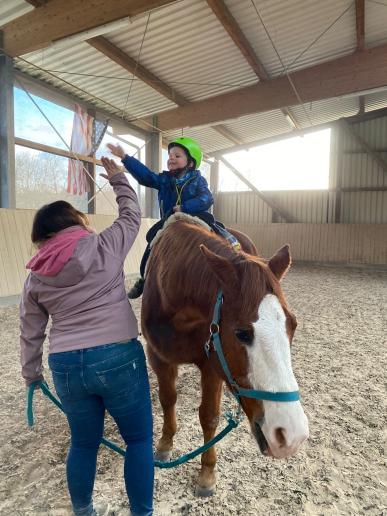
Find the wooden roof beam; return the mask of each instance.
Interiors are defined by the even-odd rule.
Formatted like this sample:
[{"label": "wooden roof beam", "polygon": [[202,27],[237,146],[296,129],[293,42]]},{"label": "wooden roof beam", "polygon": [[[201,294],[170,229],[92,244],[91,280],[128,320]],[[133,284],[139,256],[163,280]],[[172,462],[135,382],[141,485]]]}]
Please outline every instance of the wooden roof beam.
[{"label": "wooden roof beam", "polygon": [[365,0],[355,0],[356,23],[357,50],[361,51],[365,49]]},{"label": "wooden roof beam", "polygon": [[[365,50],[365,0],[355,0],[356,27],[357,49],[359,51]],[[365,111],[365,97],[360,95],[359,100],[359,114],[363,114]]]},{"label": "wooden roof beam", "polygon": [[[223,0],[207,0],[208,4],[223,26],[251,67],[260,81],[270,80],[270,78],[261,62],[256,55],[254,50],[247,39],[226,5]],[[294,116],[288,108],[284,107],[281,110],[284,115],[290,119],[291,123],[295,128],[299,129],[300,127]]]},{"label": "wooden roof beam", "polygon": [[[88,40],[86,42],[129,72],[133,74],[145,83],[179,106],[184,106],[189,104],[189,100],[178,93],[172,88],[153,74],[147,69],[138,63],[131,57],[116,46],[103,36],[99,36]],[[236,136],[223,125],[218,125],[212,128],[233,143],[240,144],[241,142]]]},{"label": "wooden roof beam", "polygon": [[46,4],[51,0],[26,0],[27,2],[35,7],[41,7],[41,6]]},{"label": "wooden roof beam", "polygon": [[99,36],[88,40],[87,43],[96,49],[129,72],[133,74],[145,83],[157,91],[162,95],[180,106],[188,105],[188,100],[181,96],[172,88],[162,81],[148,70],[138,63],[131,57],[116,46],[103,36]]},{"label": "wooden roof beam", "polygon": [[219,124],[219,125],[213,126],[211,127],[221,135],[236,145],[240,145],[244,142],[239,138],[223,124]]},{"label": "wooden roof beam", "polygon": [[[88,44],[95,48],[128,71],[150,86],[161,94],[175,103],[179,106],[183,106],[188,105],[189,101],[145,68],[103,36],[99,36],[86,40]],[[40,9],[33,12],[37,11],[40,17],[49,18],[55,16],[54,3],[57,10],[61,1],[63,5],[62,8],[67,13],[71,7],[71,0],[65,3],[61,0],[26,0],[32,5]],[[137,2],[133,0],[126,0],[126,4],[132,4],[130,14],[125,13],[123,17],[130,15],[141,14],[134,9],[142,9],[141,5],[144,4],[143,11],[147,11],[153,8],[164,4],[171,3],[172,0]],[[232,132],[223,125],[218,125],[212,128],[226,138],[235,144],[242,144],[241,140],[235,136]],[[99,25],[95,25],[85,26],[80,30],[86,30]],[[47,9],[49,2],[51,10],[41,11],[43,6]],[[105,19],[103,23],[114,21],[111,17],[109,19]],[[120,4],[120,1],[114,0],[109,4],[117,3]],[[9,26],[4,26],[5,33],[9,30]],[[89,1],[83,1],[83,7],[90,2]],[[72,29],[71,34],[80,31]],[[77,7],[80,7],[81,2],[77,2]],[[10,53],[10,49],[6,47],[6,51]],[[27,52],[19,50],[19,54]],[[54,41],[59,38],[52,36]],[[93,10],[99,7],[93,5]],[[70,34],[66,34],[61,37],[69,36]],[[14,24],[13,29],[17,29]]]},{"label": "wooden roof beam", "polygon": [[239,49],[259,79],[261,80],[270,79],[262,64],[255,54],[255,53],[249,42],[243,33],[235,19],[223,1],[224,0],[207,0],[208,4],[227,32]]},{"label": "wooden roof beam", "polygon": [[[299,104],[298,98],[291,87],[287,76],[281,76],[271,80],[191,103],[185,106],[162,112],[157,115],[160,130],[171,130],[179,128],[199,126],[236,118],[250,114],[268,111]],[[292,80],[303,103],[338,97],[370,89],[385,87],[387,83],[387,43],[373,48],[358,52],[317,65],[296,71],[290,74]]]},{"label": "wooden roof beam", "polygon": [[165,5],[172,3],[174,0],[126,0],[85,0],[52,0],[1,27],[4,35],[4,51],[13,57],[18,56],[47,47],[53,42],[84,31],[93,29],[102,25],[128,17],[132,17]]}]

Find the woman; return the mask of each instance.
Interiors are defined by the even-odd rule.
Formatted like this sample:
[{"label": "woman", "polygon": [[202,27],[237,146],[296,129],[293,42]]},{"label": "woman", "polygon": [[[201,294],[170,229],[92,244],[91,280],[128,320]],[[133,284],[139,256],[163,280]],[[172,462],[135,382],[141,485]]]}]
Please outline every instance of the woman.
[{"label": "woman", "polygon": [[92,495],[96,469],[97,454],[103,433],[105,408],[112,415],[126,444],[126,454],[124,468],[125,485],[133,515],[152,515],[153,481],[152,424],[150,393],[144,353],[138,338],[137,321],[125,293],[123,267],[125,258],[137,235],[141,220],[138,200],[125,175],[112,160],[101,158],[107,174],[100,174],[109,180],[115,192],[120,214],[111,226],[98,235],[89,230],[87,217],[65,201],[59,201],[43,206],[35,215],[32,230],[32,241],[40,249],[27,265],[31,271],[25,282],[20,308],[22,374],[28,386],[43,379],[42,354],[46,328],[49,316],[53,319],[49,337],[49,363],[56,391],[63,405],[71,432],[71,443],[67,459],[67,481],[74,514],[80,516],[107,514],[107,508],[93,505]]}]

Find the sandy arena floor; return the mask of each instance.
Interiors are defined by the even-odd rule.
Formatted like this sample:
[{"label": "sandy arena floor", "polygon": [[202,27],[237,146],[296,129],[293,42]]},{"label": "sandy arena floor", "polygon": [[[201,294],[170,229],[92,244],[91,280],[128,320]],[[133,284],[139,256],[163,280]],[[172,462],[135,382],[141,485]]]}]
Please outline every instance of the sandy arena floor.
[{"label": "sandy arena floor", "polygon": [[[195,481],[199,466],[199,458],[174,470],[156,470],[155,514],[212,515],[378,515],[387,514],[385,450],[387,306],[387,272],[373,270],[298,266],[290,271],[283,284],[289,304],[298,317],[299,323],[292,351],[294,369],[301,389],[304,408],[310,420],[311,439],[295,458],[285,461],[277,461],[261,456],[244,422],[218,445],[218,481],[216,494],[211,499],[199,499],[194,496]],[[18,353],[18,310],[16,306],[0,307],[0,379],[0,408],[1,424],[0,447],[0,515],[32,515],[66,516],[71,514],[65,481],[64,464],[69,437],[65,419],[51,403],[39,393],[35,397],[35,427],[28,430],[25,418],[25,388],[19,372]],[[179,386],[180,398],[178,404],[179,428],[176,440],[176,454],[186,452],[202,442],[196,409],[198,405],[198,376],[192,367],[181,367]],[[122,477],[123,458],[104,448],[100,449],[95,497],[109,500],[114,516],[128,514],[127,504]],[[153,391],[156,437],[161,424],[161,411],[158,405],[155,377],[150,373]],[[120,442],[112,422],[108,419],[105,435]],[[135,307],[138,314],[140,306],[137,301]],[[232,402],[227,397],[225,405]]]}]

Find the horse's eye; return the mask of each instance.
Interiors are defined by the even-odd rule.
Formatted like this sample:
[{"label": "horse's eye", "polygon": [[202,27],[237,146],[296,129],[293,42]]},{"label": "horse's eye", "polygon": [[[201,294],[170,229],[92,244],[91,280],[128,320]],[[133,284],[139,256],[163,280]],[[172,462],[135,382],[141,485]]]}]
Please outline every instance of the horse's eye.
[{"label": "horse's eye", "polygon": [[244,344],[249,345],[251,345],[253,341],[254,336],[251,330],[243,329],[236,329],[235,331],[235,335],[238,340]]}]

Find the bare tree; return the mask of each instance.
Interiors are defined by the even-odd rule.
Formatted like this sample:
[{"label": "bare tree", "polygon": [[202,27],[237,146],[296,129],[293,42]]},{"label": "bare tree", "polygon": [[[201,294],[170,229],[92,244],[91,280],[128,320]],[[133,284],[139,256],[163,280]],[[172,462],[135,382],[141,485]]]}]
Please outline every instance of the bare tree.
[{"label": "bare tree", "polygon": [[67,193],[67,179],[68,159],[57,155],[42,152],[22,150],[18,147],[16,153],[15,160],[16,182],[16,200],[18,208],[37,208],[46,203],[61,199],[71,202],[78,209],[87,211],[87,196],[77,196]]}]

